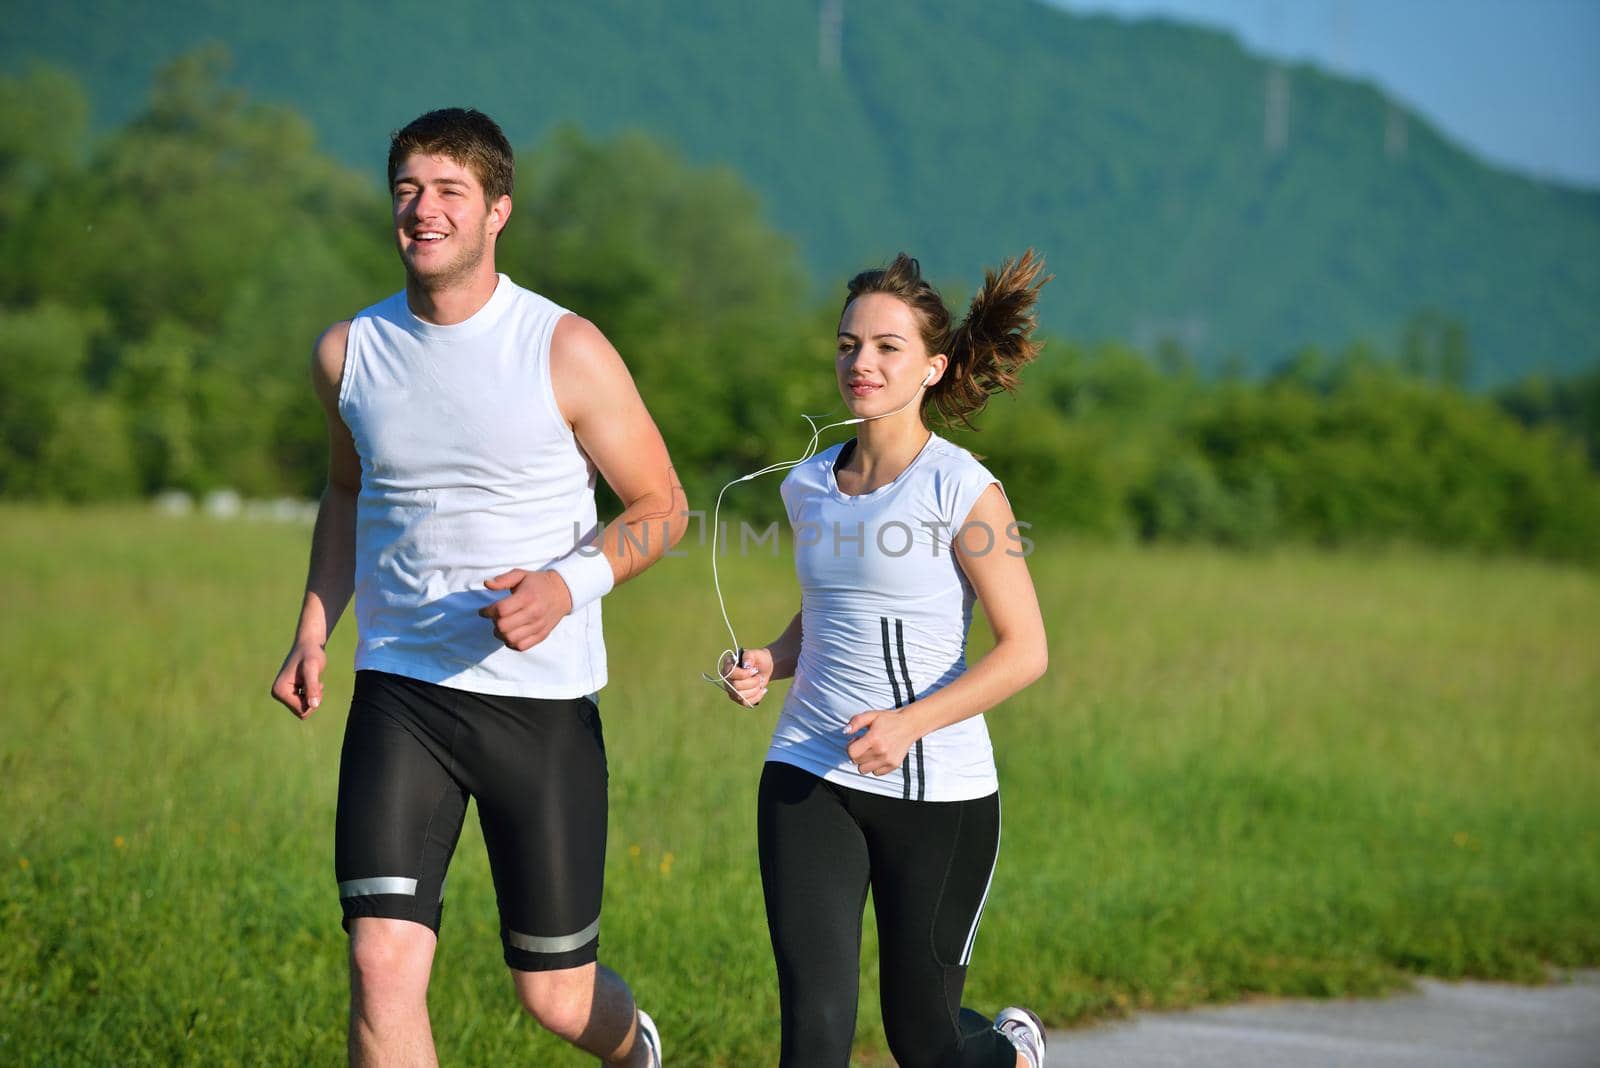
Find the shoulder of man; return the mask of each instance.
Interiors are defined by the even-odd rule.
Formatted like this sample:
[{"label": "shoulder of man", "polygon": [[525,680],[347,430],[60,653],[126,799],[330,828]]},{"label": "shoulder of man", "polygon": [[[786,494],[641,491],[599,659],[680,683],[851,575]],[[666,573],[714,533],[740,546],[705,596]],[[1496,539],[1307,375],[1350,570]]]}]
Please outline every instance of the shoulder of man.
[{"label": "shoulder of man", "polygon": [[549,361],[552,382],[560,392],[568,393],[576,398],[585,390],[605,388],[608,376],[618,373],[627,374],[626,368],[615,348],[595,324],[577,313],[567,312],[556,322],[551,336]]},{"label": "shoulder of man", "polygon": [[612,412],[625,410],[639,399],[636,385],[628,368],[617,350],[595,324],[575,313],[567,312],[556,322],[550,343],[549,366],[551,384],[562,416],[575,427],[583,417],[601,418]]},{"label": "shoulder of man", "polygon": [[342,378],[352,320],[342,320],[331,325],[315,341],[312,356],[312,375],[320,394],[330,391],[336,396]]},{"label": "shoulder of man", "polygon": [[574,312],[567,311],[557,320],[551,338],[552,357],[558,354],[569,360],[582,359],[604,349],[613,349],[608,339],[593,322]]}]

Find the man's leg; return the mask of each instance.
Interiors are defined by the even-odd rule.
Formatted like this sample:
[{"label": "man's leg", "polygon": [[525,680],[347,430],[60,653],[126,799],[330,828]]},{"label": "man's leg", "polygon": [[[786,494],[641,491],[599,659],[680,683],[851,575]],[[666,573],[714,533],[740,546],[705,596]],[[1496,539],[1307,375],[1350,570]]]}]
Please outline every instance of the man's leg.
[{"label": "man's leg", "polygon": [[371,1066],[395,1066],[429,1068],[437,1064],[427,1010],[426,995],[437,936],[428,927],[409,921],[360,916],[351,921],[349,954],[351,990],[348,1048],[350,1064],[356,1068]]},{"label": "man's leg", "polygon": [[466,809],[467,794],[448,772],[448,738],[454,722],[436,686],[375,672],[358,672],[341,760],[334,864],[349,946],[351,992],[349,1054],[354,1065],[434,1065],[435,1060],[426,1008],[426,994],[442,908],[443,882]]},{"label": "man's leg", "polygon": [[521,1002],[543,1027],[611,1064],[643,1068],[651,1062],[644,1042],[638,1041],[638,1015],[628,986],[614,973],[597,963],[607,827],[607,768],[598,706],[589,699],[557,700],[465,695],[457,751],[477,805],[501,914],[503,950]]},{"label": "man's leg", "polygon": [[596,963],[552,971],[511,971],[520,1001],[542,1026],[615,1068],[652,1068],[647,1047],[639,1038],[638,1015],[629,987],[616,973]]}]

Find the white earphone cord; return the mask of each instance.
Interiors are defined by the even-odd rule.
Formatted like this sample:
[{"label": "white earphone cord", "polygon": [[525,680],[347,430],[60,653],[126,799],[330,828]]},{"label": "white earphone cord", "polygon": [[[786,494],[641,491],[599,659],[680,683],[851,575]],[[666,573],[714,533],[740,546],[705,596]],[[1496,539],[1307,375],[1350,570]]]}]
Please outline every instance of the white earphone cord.
[{"label": "white earphone cord", "polygon": [[701,678],[721,689],[727,689],[730,676],[722,671],[723,659],[730,659],[733,666],[741,666],[743,648],[736,636],[721,589],[718,565],[720,528],[720,507],[724,496],[729,489],[741,482],[751,481],[764,475],[796,467],[812,458],[816,453],[822,433],[830,429],[872,421],[897,414],[917,400],[936,373],[937,368],[930,370],[911,398],[892,411],[869,417],[857,417],[818,427],[816,421],[826,415],[800,415],[812,428],[811,437],[801,456],[794,460],[775,463],[730,481],[719,491],[714,508],[711,544],[711,556],[714,588],[724,622],[733,646],[720,652],[717,663],[717,675],[701,672]]}]

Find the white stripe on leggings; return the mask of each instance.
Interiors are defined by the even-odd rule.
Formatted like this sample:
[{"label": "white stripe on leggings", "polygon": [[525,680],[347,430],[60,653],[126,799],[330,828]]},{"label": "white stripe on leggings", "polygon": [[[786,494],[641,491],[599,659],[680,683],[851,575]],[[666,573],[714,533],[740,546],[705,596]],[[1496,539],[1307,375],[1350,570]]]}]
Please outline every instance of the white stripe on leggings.
[{"label": "white stripe on leggings", "polygon": [[991,870],[981,898],[959,963],[965,967],[969,962],[981,918],[991,886],[998,859],[1001,827],[1001,804],[997,796],[997,837],[995,857],[991,864]]}]

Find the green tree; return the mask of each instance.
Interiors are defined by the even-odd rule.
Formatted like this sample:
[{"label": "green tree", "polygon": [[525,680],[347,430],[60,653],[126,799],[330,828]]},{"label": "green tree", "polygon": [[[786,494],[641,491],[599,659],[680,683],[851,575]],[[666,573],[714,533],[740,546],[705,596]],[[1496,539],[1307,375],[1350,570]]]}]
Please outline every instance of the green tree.
[{"label": "green tree", "polygon": [[[178,59],[157,77],[146,110],[75,163],[68,132],[55,140],[29,132],[41,123],[10,117],[0,123],[0,145],[21,144],[33,163],[13,163],[0,151],[0,182],[30,175],[34,201],[4,232],[4,299],[15,305],[43,303],[94,310],[102,327],[88,337],[88,352],[61,356],[56,372],[121,409],[139,488],[234,486],[248,493],[311,492],[321,483],[321,465],[301,444],[320,437],[320,415],[305,386],[304,368],[313,338],[329,323],[377,299],[393,281],[384,198],[370,179],[353,174],[318,153],[306,121],[283,109],[253,104],[223,83],[227,53],[211,47]],[[27,84],[8,83],[0,92],[35,101],[35,112],[74,98],[70,83],[40,75]],[[280,452],[280,436],[294,444]]]},{"label": "green tree", "polygon": [[81,164],[87,145],[88,102],[83,89],[71,76],[55,68],[35,66],[19,77],[0,76],[0,304],[14,304],[29,299],[31,274],[44,249],[24,244],[18,237],[19,228],[38,210],[38,202],[54,184],[75,171]]},{"label": "green tree", "polygon": [[0,496],[81,500],[125,496],[139,487],[128,457],[127,434],[119,409],[86,387],[83,372],[88,363],[92,343],[104,328],[101,318],[53,303],[23,310],[0,312]]},{"label": "green tree", "polygon": [[1585,373],[1557,378],[1544,375],[1531,376],[1497,392],[1496,399],[1500,406],[1520,422],[1529,427],[1554,426],[1569,434],[1583,445],[1594,467],[1600,470],[1600,362]]},{"label": "green tree", "polygon": [[[791,243],[767,224],[755,195],[731,170],[692,167],[673,151],[637,132],[597,141],[564,127],[521,158],[512,219],[499,244],[498,262],[509,275],[596,322],[623,354],[673,453],[695,506],[709,508],[717,487],[729,477],[771,461],[775,442],[805,440],[801,413],[837,405],[831,362],[833,324],[814,313],[811,295]],[[740,503],[751,510],[771,507],[754,500]]]}]

